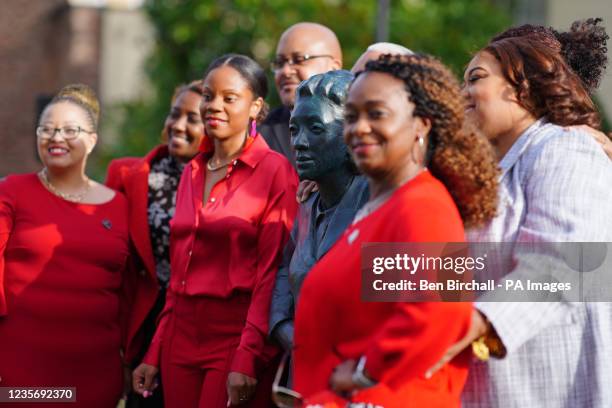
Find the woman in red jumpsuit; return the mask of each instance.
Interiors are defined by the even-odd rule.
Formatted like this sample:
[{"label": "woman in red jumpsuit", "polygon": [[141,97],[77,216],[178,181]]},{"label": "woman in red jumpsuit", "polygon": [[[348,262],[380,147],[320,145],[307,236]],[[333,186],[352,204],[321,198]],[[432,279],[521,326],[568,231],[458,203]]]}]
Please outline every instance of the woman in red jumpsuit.
[{"label": "woman in red jumpsuit", "polygon": [[153,388],[151,379],[160,365],[164,382],[164,398],[167,407],[202,407],[221,408],[231,405],[262,407],[270,405],[272,370],[271,363],[278,351],[267,340],[269,309],[276,271],[296,213],[297,176],[287,159],[270,149],[256,131],[256,121],[264,116],[264,98],[268,92],[264,70],[251,59],[241,55],[231,54],[219,58],[210,65],[205,76],[201,113],[204,120],[207,137],[203,145],[203,153],[195,157],[185,168],[178,189],[176,212],[171,227],[171,261],[172,271],[165,308],[161,315],[156,333],[143,364],[134,371],[134,385],[136,392],[149,393]]},{"label": "woman in red jumpsuit", "polygon": [[371,199],[357,215],[353,224],[329,252],[311,271],[305,281],[297,309],[295,332],[295,388],[311,403],[327,403],[331,406],[344,406],[346,400],[388,407],[460,407],[460,394],[467,375],[467,355],[463,355],[448,364],[431,378],[425,378],[426,370],[439,360],[449,346],[460,340],[470,327],[472,308],[470,303],[419,302],[407,303],[361,301],[361,245],[371,242],[464,242],[464,226],[482,223],[494,215],[496,200],[496,170],[494,158],[486,140],[462,128],[464,107],[458,84],[449,70],[432,57],[420,55],[402,56],[386,56],[368,63],[365,71],[357,75],[350,89],[346,105],[344,137],[359,169],[369,178]]},{"label": "woman in red jumpsuit", "polygon": [[[64,88],[43,111],[36,129],[38,152],[44,167],[39,173],[8,176],[0,185],[0,387],[76,387],[76,403],[41,405],[109,408],[116,405],[122,393],[122,363],[121,359],[120,296],[124,269],[128,253],[127,202],[122,195],[89,179],[84,172],[86,161],[97,141],[98,102],[89,87],[75,85]],[[41,406],[39,402],[31,404],[7,404],[16,407]]]}]

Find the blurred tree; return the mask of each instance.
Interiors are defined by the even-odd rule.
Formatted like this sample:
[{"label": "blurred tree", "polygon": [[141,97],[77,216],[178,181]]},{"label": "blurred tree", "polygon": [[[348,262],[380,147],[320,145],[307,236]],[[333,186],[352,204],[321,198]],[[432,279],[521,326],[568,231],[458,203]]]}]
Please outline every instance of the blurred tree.
[{"label": "blurred tree", "polygon": [[[300,21],[315,21],[328,26],[336,32],[343,47],[345,66],[347,70],[369,44],[375,41],[376,1],[322,0],[292,1],[288,0],[148,0],[145,9],[157,31],[157,44],[147,66],[147,73],[153,88],[152,97],[148,100],[133,102],[112,109],[107,121],[107,129],[118,133],[117,143],[104,149],[94,164],[94,174],[102,175],[107,163],[111,158],[128,155],[142,155],[157,143],[169,106],[169,100],[176,85],[201,77],[207,65],[216,57],[229,52],[243,53],[252,56],[266,68],[275,51],[276,43],[281,33],[290,25]],[[412,49],[437,55],[457,73],[461,73],[472,52],[485,44],[492,35],[511,23],[508,10],[502,10],[491,0],[391,0],[389,38]],[[271,81],[269,101],[272,106],[278,104],[278,98]]]}]

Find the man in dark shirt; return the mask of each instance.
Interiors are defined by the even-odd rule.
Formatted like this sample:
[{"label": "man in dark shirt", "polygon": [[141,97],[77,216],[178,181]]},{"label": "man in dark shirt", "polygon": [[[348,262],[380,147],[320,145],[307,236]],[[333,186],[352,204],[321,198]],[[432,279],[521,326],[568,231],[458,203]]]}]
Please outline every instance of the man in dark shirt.
[{"label": "man in dark shirt", "polygon": [[342,67],[342,51],[336,35],[327,27],[316,23],[302,22],[289,27],[282,35],[277,46],[276,55],[271,65],[274,73],[275,84],[283,105],[273,110],[259,127],[259,131],[272,149],[284,155],[295,167],[295,160],[289,133],[289,123],[290,113],[295,101],[295,91],[299,83],[313,75],[343,68]]},{"label": "man in dark shirt", "polygon": [[358,175],[342,136],[344,104],[352,77],[351,72],[339,70],[316,75],[301,83],[297,90],[297,101],[291,117],[289,126],[296,155],[296,166],[300,179],[314,180],[320,189],[315,192],[301,205],[277,275],[272,300],[270,320],[270,334],[287,350],[291,349],[293,341],[293,330],[294,310],[303,280],[312,267],[331,247],[351,223],[356,213],[368,201],[369,191],[365,177]]}]

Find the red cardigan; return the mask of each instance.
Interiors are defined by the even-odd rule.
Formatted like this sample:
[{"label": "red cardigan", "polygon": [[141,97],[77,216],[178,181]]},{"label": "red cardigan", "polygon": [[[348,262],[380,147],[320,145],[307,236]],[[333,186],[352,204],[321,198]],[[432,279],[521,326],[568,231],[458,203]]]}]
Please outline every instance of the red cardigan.
[{"label": "red cardigan", "polygon": [[151,310],[158,295],[159,286],[156,274],[155,263],[150,237],[150,232],[147,217],[148,207],[148,179],[151,163],[155,160],[168,155],[167,145],[158,145],[143,158],[126,157],[114,160],[109,164],[107,172],[106,185],[125,194],[129,203],[129,233],[133,252],[138,256],[132,257],[131,267],[136,269],[137,273],[127,274],[131,278],[126,284],[132,294],[131,305],[131,313],[127,330],[127,344],[125,352],[125,361],[131,361],[139,351],[142,344],[141,334],[140,330],[144,321]]},{"label": "red cardigan", "polygon": [[315,265],[306,278],[301,290],[295,321],[295,389],[307,397],[312,397],[327,389],[332,371],[342,360],[366,356],[366,369],[372,378],[380,381],[377,386],[357,394],[357,401],[380,404],[386,407],[451,407],[460,405],[460,394],[467,376],[467,362],[463,356],[446,365],[429,380],[424,378],[425,371],[439,360],[447,348],[465,336],[470,325],[472,308],[470,303],[430,302],[413,303],[365,302],[361,300],[361,245],[371,242],[464,242],[464,230],[458,211],[450,195],[443,185],[428,172],[423,172],[400,188],[379,209],[350,227],[320,262]]}]

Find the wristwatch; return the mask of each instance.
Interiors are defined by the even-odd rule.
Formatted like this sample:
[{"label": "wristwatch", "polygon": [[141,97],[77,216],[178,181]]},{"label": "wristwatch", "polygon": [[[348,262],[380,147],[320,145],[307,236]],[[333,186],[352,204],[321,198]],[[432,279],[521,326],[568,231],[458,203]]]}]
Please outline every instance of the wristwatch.
[{"label": "wristwatch", "polygon": [[355,370],[352,375],[352,382],[361,388],[368,388],[376,385],[376,382],[371,379],[365,375],[364,370],[365,370],[366,358],[364,355],[359,360]]}]

